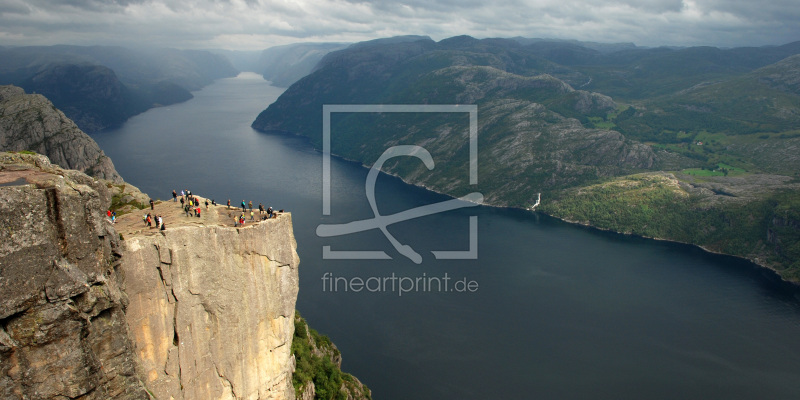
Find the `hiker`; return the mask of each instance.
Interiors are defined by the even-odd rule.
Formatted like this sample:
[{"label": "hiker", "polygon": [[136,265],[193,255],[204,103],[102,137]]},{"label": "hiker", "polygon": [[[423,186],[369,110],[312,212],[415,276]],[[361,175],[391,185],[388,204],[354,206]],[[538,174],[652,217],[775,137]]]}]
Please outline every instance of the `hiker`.
[{"label": "hiker", "polygon": [[213,206],[217,206],[217,205],[214,199],[212,199],[211,203]]},{"label": "hiker", "polygon": [[250,219],[251,221],[255,221],[254,218],[254,213],[251,209],[250,214]]},{"label": "hiker", "polygon": [[263,212],[264,211],[263,204],[259,203],[259,214],[260,216]]},{"label": "hiker", "polygon": [[143,223],[145,226],[147,223],[147,216],[148,214],[146,213],[144,214],[143,215],[143,219],[142,217]]},{"label": "hiker", "polygon": [[271,206],[267,209],[268,218],[272,218],[273,210]]},{"label": "hiker", "polygon": [[113,215],[112,214],[111,210],[107,210],[107,215],[109,218]]},{"label": "hiker", "polygon": [[227,202],[227,209],[230,210],[230,199],[228,199]]},{"label": "hiker", "polygon": [[196,217],[198,217],[198,219],[201,215],[201,208],[198,206],[196,209]]},{"label": "hiker", "polygon": [[152,228],[152,222],[151,215],[149,212],[146,217],[146,225],[150,228]]},{"label": "hiker", "polygon": [[111,216],[111,221],[112,223],[116,223],[116,212],[114,211]]},{"label": "hiker", "polygon": [[249,205],[249,209],[252,213],[253,206],[252,201],[249,201],[248,207]]},{"label": "hiker", "polygon": [[162,221],[161,226],[160,230],[162,231],[165,231],[165,225]]},{"label": "hiker", "polygon": [[241,204],[242,212],[245,212],[246,210],[246,204],[244,200],[242,200]]},{"label": "hiker", "polygon": [[173,190],[172,193],[172,197],[173,195],[174,202],[177,202],[177,194],[176,190]]},{"label": "hiker", "polygon": [[233,217],[234,221],[234,227],[237,227],[238,225],[238,217],[235,216]]},{"label": "hiker", "polygon": [[206,209],[208,209],[209,203],[207,199],[205,201],[205,205]]},{"label": "hiker", "polygon": [[190,215],[190,208],[189,204],[187,204],[184,206],[184,210],[187,217],[191,216]]},{"label": "hiker", "polygon": [[154,211],[154,202],[152,198],[150,200],[149,198],[149,203],[152,211],[153,209]]}]

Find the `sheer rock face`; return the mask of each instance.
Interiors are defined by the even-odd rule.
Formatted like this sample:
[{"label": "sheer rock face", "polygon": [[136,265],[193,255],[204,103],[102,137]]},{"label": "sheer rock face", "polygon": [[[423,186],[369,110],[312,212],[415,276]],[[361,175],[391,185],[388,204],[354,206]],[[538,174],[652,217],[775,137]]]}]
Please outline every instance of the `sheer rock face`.
[{"label": "sheer rock face", "polygon": [[298,260],[290,214],[237,229],[220,226],[175,226],[161,233],[128,237],[123,242],[104,214],[110,202],[108,183],[75,171],[61,169],[40,155],[0,153],[0,399],[76,399],[89,400],[168,399],[295,399],[291,381],[294,364],[291,348],[298,283]]},{"label": "sheer rock face", "polygon": [[0,151],[18,151],[27,150],[46,155],[53,163],[65,168],[77,170],[98,178],[109,180],[116,183],[121,183],[122,179],[116,171],[110,158],[106,156],[93,139],[80,130],[76,124],[68,118],[43,96],[34,94],[25,94],[23,89],[13,86],[0,86]]},{"label": "sheer rock face", "polygon": [[119,253],[118,236],[103,214],[111,199],[105,184],[76,171],[69,171],[53,166],[44,156],[0,153],[0,189],[0,399],[149,399],[144,386],[134,371],[136,364],[123,313],[124,295],[118,288],[113,262]]},{"label": "sheer rock face", "polygon": [[128,239],[120,270],[123,277],[123,288],[130,300],[126,314],[146,384],[158,399],[293,399],[291,342],[294,330],[294,310],[298,289],[298,260],[290,215],[286,214],[276,219],[265,221],[240,229],[218,226],[169,228],[163,235],[140,236]]}]

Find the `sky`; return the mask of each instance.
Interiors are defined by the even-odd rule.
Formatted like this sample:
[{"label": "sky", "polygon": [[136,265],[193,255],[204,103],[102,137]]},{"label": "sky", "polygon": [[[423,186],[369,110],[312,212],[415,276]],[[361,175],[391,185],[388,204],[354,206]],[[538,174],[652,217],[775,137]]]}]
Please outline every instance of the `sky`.
[{"label": "sky", "polygon": [[451,36],[552,38],[604,42],[631,42],[641,46],[687,46],[706,45],[724,47],[778,45],[800,40],[800,8],[796,0],[408,0],[125,0],[0,0],[0,46],[71,44],[82,45],[152,45],[163,47],[203,49],[260,50],[273,46],[301,42],[352,42],[401,35],[426,35],[437,41]]}]

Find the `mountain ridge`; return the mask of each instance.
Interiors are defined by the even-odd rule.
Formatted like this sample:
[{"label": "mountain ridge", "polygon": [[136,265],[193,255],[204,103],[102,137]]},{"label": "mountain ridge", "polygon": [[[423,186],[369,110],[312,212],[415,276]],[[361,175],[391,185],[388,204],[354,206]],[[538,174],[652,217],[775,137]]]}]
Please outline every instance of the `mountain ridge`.
[{"label": "mountain ridge", "polygon": [[[481,178],[477,187],[469,186],[463,173],[469,163],[465,139],[467,128],[465,118],[437,116],[332,114],[331,119],[331,153],[370,166],[386,148],[399,144],[422,144],[436,160],[448,160],[432,171],[405,159],[385,163],[384,170],[410,183],[456,197],[477,189],[490,205],[526,208],[543,192],[542,211],[560,218],[620,232],[697,244],[707,249],[747,258],[777,271],[785,280],[800,281],[800,234],[793,221],[800,219],[790,211],[800,192],[793,176],[769,168],[771,149],[794,148],[792,133],[729,132],[727,128],[756,123],[750,116],[737,121],[723,111],[715,111],[711,102],[669,102],[682,94],[714,86],[696,84],[712,75],[722,82],[767,74],[776,83],[793,89],[792,59],[772,66],[752,64],[759,54],[771,54],[776,58],[800,46],[798,42],[774,48],[714,49],[624,49],[617,53],[639,53],[633,60],[647,60],[639,76],[666,76],[660,88],[654,81],[636,90],[642,93],[668,93],[635,101],[619,100],[593,88],[598,67],[565,66],[548,59],[527,46],[504,39],[478,39],[462,36],[435,42],[429,40],[356,46],[328,54],[311,74],[293,84],[251,124],[256,130],[288,132],[308,137],[313,145],[321,148],[323,104],[474,104],[478,106],[478,167]],[[741,58],[746,62],[695,76],[680,76],[710,65],[722,65],[724,60]],[[647,174],[671,173],[674,179],[640,178]],[[698,60],[680,69],[667,69],[692,57]],[[785,115],[794,115],[800,104],[789,103]],[[650,71],[645,69],[656,60],[670,61]],[[745,147],[755,140],[768,147]],[[587,53],[599,57],[610,57],[589,49]],[[799,158],[788,155],[791,165]],[[620,65],[635,65],[623,60]]]}]

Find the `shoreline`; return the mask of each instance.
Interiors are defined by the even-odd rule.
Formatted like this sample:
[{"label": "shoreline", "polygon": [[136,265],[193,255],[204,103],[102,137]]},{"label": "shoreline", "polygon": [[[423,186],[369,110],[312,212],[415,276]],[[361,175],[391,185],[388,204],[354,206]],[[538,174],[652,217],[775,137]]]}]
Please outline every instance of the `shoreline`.
[{"label": "shoreline", "polygon": [[[484,201],[478,205],[482,206],[540,213],[548,217],[573,225],[605,232],[651,240],[661,241],[696,247],[710,254],[732,257],[749,262],[756,266],[762,270],[767,271],[782,283],[790,285],[795,288],[800,288],[800,281],[791,281],[786,279],[773,267],[765,263],[760,262],[757,258],[753,259],[742,256],[715,251],[699,244],[664,238],[644,236],[638,234],[622,232],[596,226],[583,222],[570,220],[552,215],[542,211],[538,211],[527,208],[503,205],[491,204]],[[292,136],[303,138],[311,144],[315,151],[321,154],[321,150],[314,146],[309,137],[289,131],[279,130],[270,130],[266,131],[252,128],[258,132],[268,134]],[[427,190],[434,193],[446,196],[452,199],[458,198],[439,191],[424,185],[412,183],[397,175],[389,172],[381,171],[381,173],[394,177],[409,185]],[[331,156],[343,161],[356,164],[368,170],[371,168],[360,161],[347,158],[331,152]]]}]

